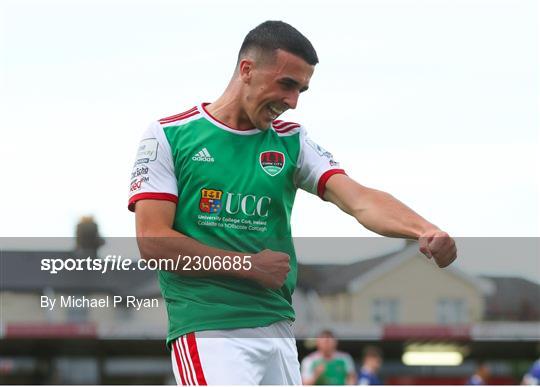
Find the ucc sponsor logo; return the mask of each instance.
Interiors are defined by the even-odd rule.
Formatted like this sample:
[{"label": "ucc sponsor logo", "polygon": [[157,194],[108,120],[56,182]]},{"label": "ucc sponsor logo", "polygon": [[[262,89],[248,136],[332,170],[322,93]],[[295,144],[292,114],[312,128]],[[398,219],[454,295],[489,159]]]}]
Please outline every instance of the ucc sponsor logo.
[{"label": "ucc sponsor logo", "polygon": [[233,215],[241,212],[248,216],[252,216],[257,215],[261,217],[267,217],[269,212],[269,207],[271,202],[271,198],[266,196],[259,197],[250,194],[244,195],[240,193],[226,193],[225,211],[229,214]]},{"label": "ucc sponsor logo", "polygon": [[203,188],[201,194],[199,205],[199,209],[203,212],[213,214],[219,214],[222,210],[231,215],[235,215],[241,213],[247,216],[252,216],[267,217],[269,214],[269,209],[271,202],[271,198],[267,196],[259,196],[251,194],[234,193],[230,192],[225,194],[222,190]]}]

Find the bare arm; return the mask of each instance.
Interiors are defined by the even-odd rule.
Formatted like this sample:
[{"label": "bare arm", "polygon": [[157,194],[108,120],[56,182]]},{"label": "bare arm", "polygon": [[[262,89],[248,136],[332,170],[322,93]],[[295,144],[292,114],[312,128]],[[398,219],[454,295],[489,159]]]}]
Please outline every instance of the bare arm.
[{"label": "bare arm", "polygon": [[358,378],[355,372],[351,372],[347,374],[346,384],[349,385],[357,385]]},{"label": "bare arm", "polygon": [[315,384],[321,375],[322,374],[324,373],[326,368],[326,364],[322,363],[317,366],[310,377],[304,377],[302,381],[303,386],[304,385],[315,385]]},{"label": "bare arm", "polygon": [[176,208],[176,204],[168,201],[147,199],[137,202],[135,211],[136,215],[136,230],[138,246],[143,259],[179,259],[178,256],[206,256],[215,257],[251,255],[251,268],[247,270],[224,270],[222,264],[219,270],[214,269],[195,271],[194,270],[177,272],[177,274],[191,276],[222,275],[253,280],[265,287],[274,288],[281,287],[289,270],[289,256],[284,253],[265,250],[252,254],[215,248],[201,243],[194,239],[172,229]]},{"label": "bare arm", "polygon": [[456,259],[457,253],[454,240],[446,233],[422,217],[388,193],[363,186],[346,175],[336,174],[327,181],[324,199],[333,203],[345,212],[352,216],[365,227],[383,236],[418,239],[420,244],[420,251],[429,258],[434,258],[439,267],[446,267]]}]

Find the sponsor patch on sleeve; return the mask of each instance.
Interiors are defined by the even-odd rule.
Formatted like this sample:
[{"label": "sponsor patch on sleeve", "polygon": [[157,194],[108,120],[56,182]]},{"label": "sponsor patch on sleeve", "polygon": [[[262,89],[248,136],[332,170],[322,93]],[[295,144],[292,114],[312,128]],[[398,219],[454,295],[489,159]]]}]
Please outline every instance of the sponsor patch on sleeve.
[{"label": "sponsor patch on sleeve", "polygon": [[327,158],[330,166],[338,166],[339,162],[335,161],[333,155],[328,151],[308,138],[306,138],[306,142],[310,147],[314,149],[319,156]]},{"label": "sponsor patch on sleeve", "polygon": [[157,156],[158,146],[158,142],[156,138],[149,138],[141,141],[138,150],[135,165],[147,163],[156,160]]}]

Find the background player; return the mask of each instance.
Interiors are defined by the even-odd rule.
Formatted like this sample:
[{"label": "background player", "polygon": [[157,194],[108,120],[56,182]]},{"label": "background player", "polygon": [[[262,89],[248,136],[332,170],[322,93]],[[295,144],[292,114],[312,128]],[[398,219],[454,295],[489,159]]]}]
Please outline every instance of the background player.
[{"label": "background player", "polygon": [[529,371],[524,375],[522,382],[523,385],[540,385],[540,359],[538,359],[531,367]]},{"label": "background player", "polygon": [[382,383],[377,374],[380,369],[382,365],[382,355],[381,351],[377,347],[369,346],[364,349],[362,366],[360,372],[358,380],[358,385],[381,385]]},{"label": "background player", "polygon": [[352,385],[356,384],[356,375],[353,358],[345,352],[337,351],[337,346],[338,342],[332,332],[328,330],[324,330],[319,335],[316,342],[317,350],[304,358],[301,364],[302,381],[304,385]]},{"label": "background player", "polygon": [[476,363],[476,367],[475,372],[468,380],[465,384],[472,385],[484,385],[488,384],[488,379],[491,373],[489,366],[485,361],[481,360]]}]

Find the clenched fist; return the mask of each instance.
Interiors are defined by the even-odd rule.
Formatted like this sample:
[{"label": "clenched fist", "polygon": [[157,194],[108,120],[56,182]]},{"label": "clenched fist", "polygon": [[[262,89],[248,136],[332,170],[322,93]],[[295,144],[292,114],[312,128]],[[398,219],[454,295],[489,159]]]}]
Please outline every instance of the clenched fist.
[{"label": "clenched fist", "polygon": [[457,250],[454,239],[450,237],[447,233],[438,229],[434,229],[423,233],[419,238],[420,251],[428,258],[433,258],[439,267],[442,268],[446,267],[452,263],[457,257]]},{"label": "clenched fist", "polygon": [[254,255],[251,258],[252,266],[247,274],[247,278],[255,281],[265,288],[278,289],[282,286],[290,270],[290,266],[289,264],[290,258],[288,254],[281,252],[266,249]]}]

